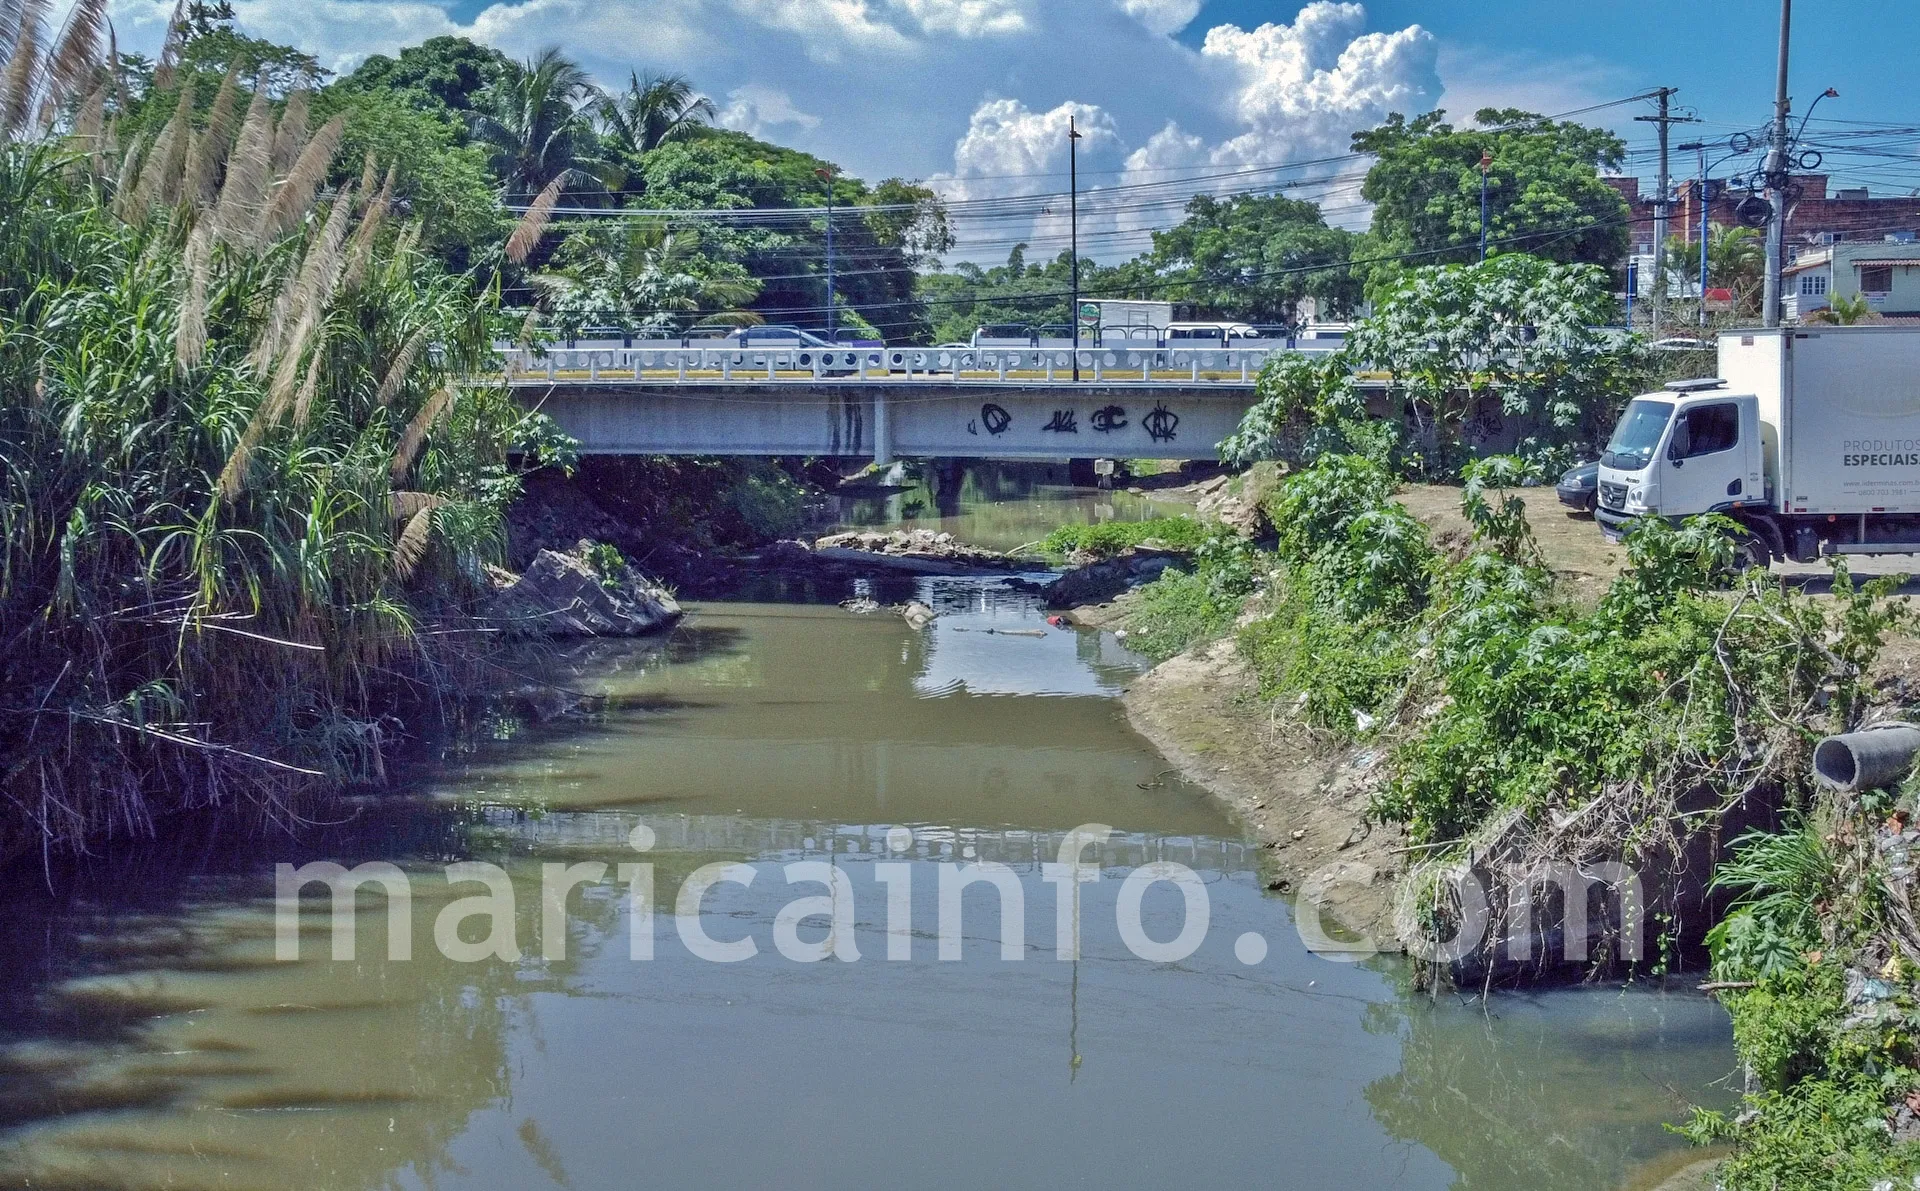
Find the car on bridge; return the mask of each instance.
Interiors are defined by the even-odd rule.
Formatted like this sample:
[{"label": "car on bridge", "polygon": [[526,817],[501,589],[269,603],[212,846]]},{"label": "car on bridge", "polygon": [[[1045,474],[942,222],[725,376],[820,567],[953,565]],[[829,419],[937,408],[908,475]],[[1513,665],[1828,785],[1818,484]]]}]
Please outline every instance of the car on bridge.
[{"label": "car on bridge", "polygon": [[806,357],[816,350],[824,357],[823,374],[830,376],[851,376],[858,368],[858,352],[846,343],[836,343],[817,333],[791,325],[764,324],[730,328],[711,328],[724,333],[704,336],[699,328],[686,340],[690,347],[736,347],[747,351],[790,350],[802,353],[795,359],[804,367],[811,367],[812,361]]}]

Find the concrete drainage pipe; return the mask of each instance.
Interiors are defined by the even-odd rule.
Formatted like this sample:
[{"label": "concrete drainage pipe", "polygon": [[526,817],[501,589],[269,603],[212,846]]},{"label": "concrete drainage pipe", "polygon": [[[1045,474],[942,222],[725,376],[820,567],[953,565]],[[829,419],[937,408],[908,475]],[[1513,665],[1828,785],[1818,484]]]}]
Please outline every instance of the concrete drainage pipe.
[{"label": "concrete drainage pipe", "polygon": [[1884,723],[1853,732],[1828,737],[1820,741],[1814,753],[1813,766],[1816,779],[1829,787],[1843,791],[1858,791],[1892,785],[1904,778],[1920,751],[1920,726],[1904,723]]}]

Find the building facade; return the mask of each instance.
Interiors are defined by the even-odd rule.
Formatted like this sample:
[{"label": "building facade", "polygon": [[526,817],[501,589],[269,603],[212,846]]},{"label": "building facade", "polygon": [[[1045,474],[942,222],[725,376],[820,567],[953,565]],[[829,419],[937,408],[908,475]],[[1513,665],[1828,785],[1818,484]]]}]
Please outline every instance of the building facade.
[{"label": "building facade", "polygon": [[1869,310],[1891,320],[1920,320],[1920,243],[1872,242],[1862,240],[1839,242],[1826,247],[1806,249],[1784,271],[1782,316],[1789,321],[1801,321],[1817,311],[1829,307],[1836,298],[1850,299],[1863,294]]},{"label": "building facade", "polygon": [[[1838,243],[1857,241],[1902,242],[1920,237],[1920,196],[1873,196],[1866,187],[1831,189],[1829,174],[1809,173],[1792,175],[1793,194],[1787,208],[1786,239],[1788,259]],[[1630,253],[1649,257],[1653,251],[1653,200],[1641,192],[1640,181],[1634,178],[1607,178],[1629,204],[1633,217]],[[1701,231],[1701,189],[1697,178],[1678,179],[1669,216],[1669,233],[1689,244],[1696,244]],[[1722,189],[1706,207],[1709,226],[1737,226],[1735,207],[1747,192]]]}]

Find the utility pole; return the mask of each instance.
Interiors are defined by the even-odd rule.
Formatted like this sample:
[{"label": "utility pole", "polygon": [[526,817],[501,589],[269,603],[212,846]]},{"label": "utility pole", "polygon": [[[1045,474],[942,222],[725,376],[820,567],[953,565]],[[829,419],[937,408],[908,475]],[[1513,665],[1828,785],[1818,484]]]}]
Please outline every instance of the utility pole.
[{"label": "utility pole", "polygon": [[1670,115],[1670,98],[1678,88],[1662,87],[1652,92],[1658,106],[1658,115],[1635,117],[1636,121],[1655,123],[1658,128],[1659,156],[1657,188],[1654,203],[1653,261],[1654,269],[1650,339],[1658,340],[1663,319],[1666,284],[1666,274],[1664,254],[1667,235],[1670,199],[1669,136],[1671,124],[1697,122],[1695,117]]},{"label": "utility pole", "polygon": [[1788,78],[1791,9],[1791,0],[1781,0],[1775,102],[1765,172],[1771,210],[1767,231],[1765,277],[1763,296],[1763,327],[1772,328],[1780,326],[1785,227],[1788,183]]},{"label": "utility pole", "polygon": [[1488,235],[1488,177],[1493,161],[1490,149],[1484,149],[1479,165],[1481,175],[1480,198],[1480,232],[1479,261],[1484,264],[1487,255]]},{"label": "utility pole", "polygon": [[826,338],[832,342],[835,334],[835,303],[834,290],[835,270],[833,217],[834,179],[834,167],[825,167],[814,172],[826,182],[826,226],[825,230],[826,266]]},{"label": "utility pole", "polygon": [[1078,383],[1080,379],[1079,361],[1080,333],[1080,305],[1077,242],[1077,142],[1081,137],[1070,112],[1069,121],[1070,172],[1070,237],[1071,301],[1070,317],[1072,329],[1073,363],[1073,382]]}]

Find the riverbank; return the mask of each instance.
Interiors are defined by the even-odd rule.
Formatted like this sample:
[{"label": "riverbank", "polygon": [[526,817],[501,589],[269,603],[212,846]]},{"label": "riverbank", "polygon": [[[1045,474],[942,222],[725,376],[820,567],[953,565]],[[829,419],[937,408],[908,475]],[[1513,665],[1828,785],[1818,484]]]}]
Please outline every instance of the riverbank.
[{"label": "riverbank", "polygon": [[[1826,734],[1914,715],[1916,638],[1898,574],[1912,559],[1871,560],[1857,583],[1845,570],[1729,578],[1724,537],[1713,525],[1646,526],[1627,547],[1604,543],[1590,523],[1561,513],[1547,492],[1502,486],[1488,463],[1462,489],[1392,488],[1354,460],[1302,476],[1268,506],[1280,540],[1273,551],[1197,553],[1186,568],[1074,617],[1173,653],[1126,693],[1131,722],[1264,841],[1274,871],[1312,901],[1341,872],[1362,892],[1325,900],[1327,915],[1363,931],[1388,921],[1404,945],[1441,945],[1453,958],[1416,967],[1431,982],[1526,984],[1619,975],[1634,983],[1686,971],[1730,1013],[1745,1089],[1738,1113],[1692,1108],[1687,1136],[1723,1149],[1659,1184],[1768,1188],[1903,1186],[1920,1168],[1920,981],[1915,778],[1879,791],[1822,790],[1810,778],[1810,744]],[[1610,896],[1576,922],[1569,902],[1540,895],[1611,871],[1633,881],[1637,918]],[[1405,830],[1383,865],[1366,855],[1369,820]],[[1485,923],[1463,954],[1451,944],[1478,914]],[[1586,943],[1583,964],[1560,961],[1577,930]]]},{"label": "riverbank", "polygon": [[[1128,686],[1122,699],[1130,724],[1176,767],[1183,779],[1210,791],[1263,847],[1268,885],[1295,898],[1297,914],[1313,904],[1343,930],[1393,951],[1396,878],[1404,869],[1406,834],[1398,825],[1368,825],[1366,815],[1370,793],[1366,779],[1381,760],[1380,750],[1318,749],[1285,726],[1273,706],[1259,696],[1258,682],[1232,640],[1221,640],[1166,660]],[[1100,611],[1079,610],[1083,621],[1126,615],[1111,607]]]}]

